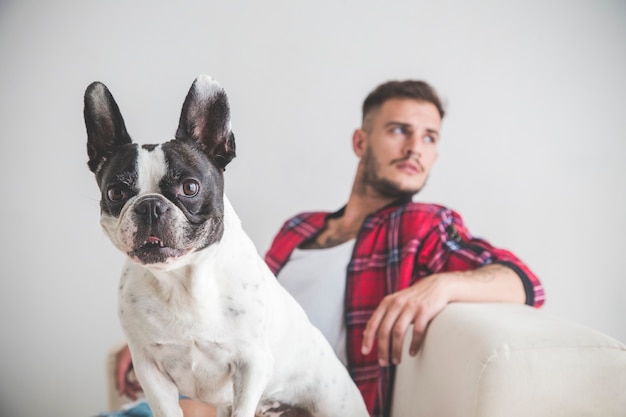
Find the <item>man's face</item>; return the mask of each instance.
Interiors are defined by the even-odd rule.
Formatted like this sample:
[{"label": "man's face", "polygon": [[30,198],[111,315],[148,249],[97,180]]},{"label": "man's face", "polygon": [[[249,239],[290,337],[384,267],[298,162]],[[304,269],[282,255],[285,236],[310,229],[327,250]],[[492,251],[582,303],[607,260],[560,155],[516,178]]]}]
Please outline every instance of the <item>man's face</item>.
[{"label": "man's face", "polygon": [[393,198],[415,194],[423,187],[438,155],[437,148],[441,123],[441,118],[436,107],[431,103],[409,99],[389,99],[380,108],[367,115],[362,128],[355,132],[353,145],[356,153],[361,159],[359,185],[365,187],[366,191]]}]

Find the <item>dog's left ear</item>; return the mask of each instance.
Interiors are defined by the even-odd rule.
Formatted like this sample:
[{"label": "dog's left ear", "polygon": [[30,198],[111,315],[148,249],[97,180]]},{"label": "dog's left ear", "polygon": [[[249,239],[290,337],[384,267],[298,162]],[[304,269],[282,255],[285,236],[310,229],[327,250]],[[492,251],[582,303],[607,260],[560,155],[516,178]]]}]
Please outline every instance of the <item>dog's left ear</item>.
[{"label": "dog's left ear", "polygon": [[231,129],[229,105],[227,95],[222,87],[208,75],[201,75],[196,78],[190,89],[184,102],[176,135],[176,139],[183,140],[191,140],[201,147],[201,148],[218,167],[225,169],[226,165],[236,156],[234,136]]},{"label": "dog's left ear", "polygon": [[84,116],[86,128],[88,136],[87,147],[89,159],[88,164],[91,171],[96,173],[104,162],[111,154],[116,147],[132,142],[127,130],[118,106],[107,87],[102,82],[93,82],[87,87],[84,97]]}]

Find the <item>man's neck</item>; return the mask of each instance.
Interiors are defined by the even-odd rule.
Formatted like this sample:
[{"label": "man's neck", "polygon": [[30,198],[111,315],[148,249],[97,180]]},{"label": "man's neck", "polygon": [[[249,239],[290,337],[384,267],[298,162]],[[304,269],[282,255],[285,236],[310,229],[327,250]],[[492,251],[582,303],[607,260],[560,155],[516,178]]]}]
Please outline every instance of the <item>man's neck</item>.
[{"label": "man's neck", "polygon": [[335,217],[327,219],[324,229],[317,235],[300,246],[304,249],[312,249],[327,248],[335,246],[356,238],[366,218],[370,215],[398,200],[397,198],[361,195],[357,193],[352,193],[340,217]]},{"label": "man's neck", "polygon": [[387,197],[379,195],[361,194],[352,193],[350,196],[345,208],[345,213],[343,217],[351,224],[354,220],[360,220],[361,224],[369,214],[374,213],[398,200],[398,198]]}]

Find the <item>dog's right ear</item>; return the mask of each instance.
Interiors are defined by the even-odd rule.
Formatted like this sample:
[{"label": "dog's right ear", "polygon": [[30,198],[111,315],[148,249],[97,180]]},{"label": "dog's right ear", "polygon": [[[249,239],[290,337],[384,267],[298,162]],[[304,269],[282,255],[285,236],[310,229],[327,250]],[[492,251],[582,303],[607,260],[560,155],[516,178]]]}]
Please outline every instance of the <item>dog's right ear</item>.
[{"label": "dog's right ear", "polygon": [[114,149],[120,145],[132,143],[132,141],[126,129],[125,124],[117,104],[107,87],[102,83],[98,82],[94,82],[87,87],[84,98],[84,116],[88,138],[87,143],[87,150],[89,158],[88,165],[91,171],[96,173],[101,165],[111,154]]},{"label": "dog's right ear", "polygon": [[223,169],[236,156],[234,136],[231,129],[229,105],[227,95],[219,83],[207,75],[199,75],[193,83],[184,102],[176,135],[176,140],[190,140],[200,147],[219,168]]}]

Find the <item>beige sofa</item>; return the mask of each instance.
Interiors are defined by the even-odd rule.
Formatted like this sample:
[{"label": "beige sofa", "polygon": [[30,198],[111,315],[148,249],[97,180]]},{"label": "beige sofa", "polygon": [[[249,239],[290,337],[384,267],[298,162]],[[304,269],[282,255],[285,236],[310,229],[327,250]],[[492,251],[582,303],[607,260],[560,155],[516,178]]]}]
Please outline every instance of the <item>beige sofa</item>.
[{"label": "beige sofa", "polygon": [[[430,325],[423,348],[415,358],[408,355],[408,337],[402,364],[397,368],[392,413],[394,417],[566,417],[588,416],[609,417],[626,416],[626,345],[599,332],[577,324],[556,318],[527,306],[504,304],[480,304],[458,303],[449,305]],[[113,373],[115,346],[107,361],[109,380],[109,405],[111,409],[118,409],[125,401],[117,396],[112,377]]]}]

